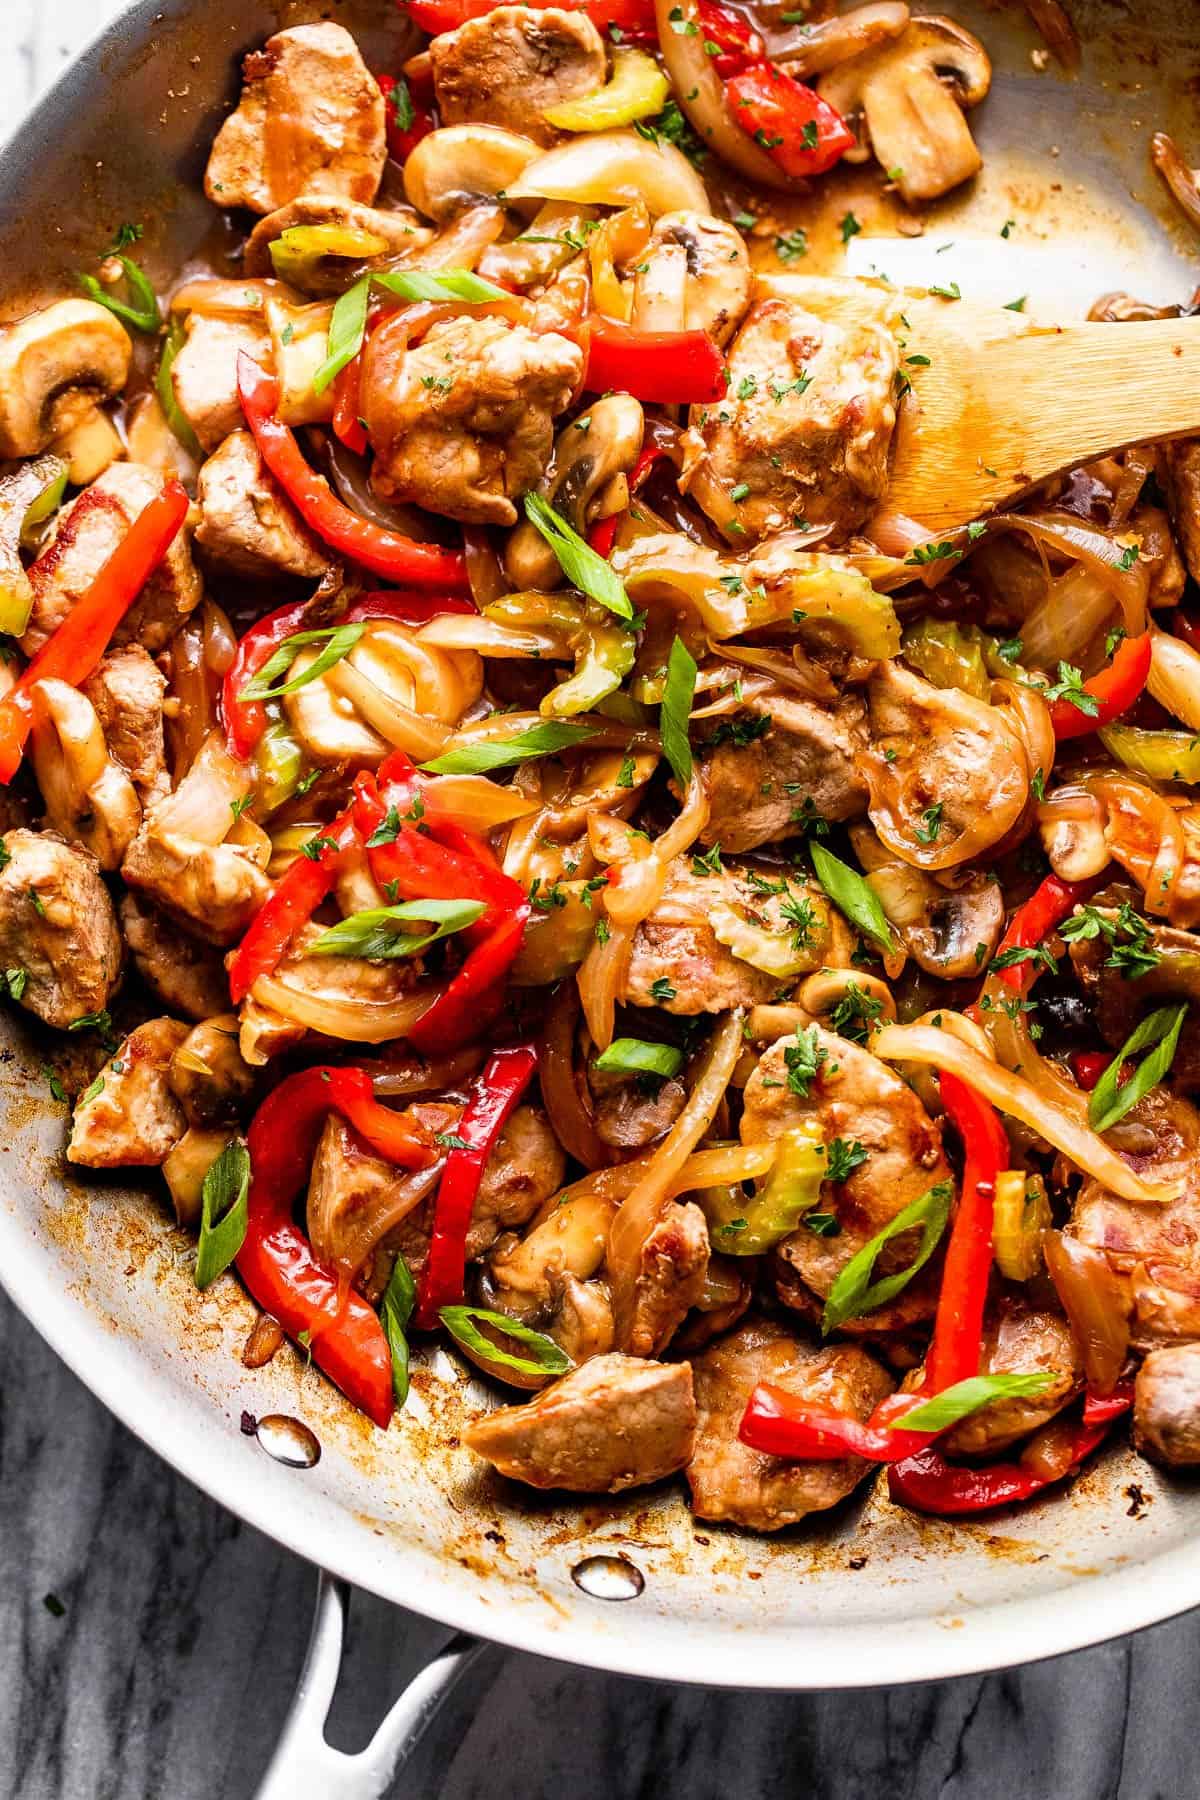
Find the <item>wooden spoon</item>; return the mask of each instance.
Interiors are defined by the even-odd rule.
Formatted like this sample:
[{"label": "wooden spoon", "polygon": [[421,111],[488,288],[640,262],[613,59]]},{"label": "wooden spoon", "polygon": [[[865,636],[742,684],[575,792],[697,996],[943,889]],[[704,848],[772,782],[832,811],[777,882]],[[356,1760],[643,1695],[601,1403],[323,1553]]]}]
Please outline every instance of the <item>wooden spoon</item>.
[{"label": "wooden spoon", "polygon": [[1200,431],[1200,317],[1110,324],[1085,321],[1050,327],[1006,309],[857,281],[769,275],[759,277],[758,292],[791,299],[830,322],[872,321],[890,326],[900,341],[901,370],[911,384],[894,436],[887,508],[916,519],[937,535],[1004,506],[1047,477],[1127,444]]}]

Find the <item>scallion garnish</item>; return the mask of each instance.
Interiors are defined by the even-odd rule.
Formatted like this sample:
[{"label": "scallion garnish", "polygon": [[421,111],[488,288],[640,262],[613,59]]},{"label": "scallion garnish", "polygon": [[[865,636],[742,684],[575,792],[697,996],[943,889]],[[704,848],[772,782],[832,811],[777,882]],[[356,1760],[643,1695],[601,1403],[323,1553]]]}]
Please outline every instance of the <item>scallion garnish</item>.
[{"label": "scallion garnish", "polygon": [[682,1065],[684,1058],[681,1050],[671,1045],[626,1037],[615,1039],[594,1061],[593,1068],[605,1073],[634,1074],[648,1074],[668,1078],[676,1074]]},{"label": "scallion garnish", "polygon": [[234,1260],[244,1241],[248,1220],[248,1197],[251,1168],[249,1153],[244,1143],[235,1139],[226,1145],[209,1168],[203,1180],[201,1226],[194,1273],[196,1287],[206,1289]]}]

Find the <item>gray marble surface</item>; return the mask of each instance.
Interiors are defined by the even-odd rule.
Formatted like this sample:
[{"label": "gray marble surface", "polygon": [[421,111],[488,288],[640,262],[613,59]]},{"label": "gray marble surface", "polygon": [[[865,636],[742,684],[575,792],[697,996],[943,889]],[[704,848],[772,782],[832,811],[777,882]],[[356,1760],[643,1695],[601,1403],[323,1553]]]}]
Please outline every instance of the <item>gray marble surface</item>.
[{"label": "gray marble surface", "polygon": [[[211,1503],[114,1422],[0,1297],[0,1800],[247,1800],[283,1719],[304,1652],[315,1582],[312,1570]],[[1128,1640],[997,1676],[863,1693],[790,1697],[718,1694],[584,1673],[528,1657],[491,1652],[454,1694],[395,1791],[413,1800],[611,1800],[769,1800],[793,1796],[829,1800],[1185,1800],[1200,1795],[1195,1726],[1200,1613]],[[346,1749],[362,1745],[401,1681],[433,1651],[443,1634],[415,1618],[363,1597],[356,1602],[331,1736]],[[119,0],[0,0],[7,49],[0,59],[0,136],[76,47],[119,8]]]}]

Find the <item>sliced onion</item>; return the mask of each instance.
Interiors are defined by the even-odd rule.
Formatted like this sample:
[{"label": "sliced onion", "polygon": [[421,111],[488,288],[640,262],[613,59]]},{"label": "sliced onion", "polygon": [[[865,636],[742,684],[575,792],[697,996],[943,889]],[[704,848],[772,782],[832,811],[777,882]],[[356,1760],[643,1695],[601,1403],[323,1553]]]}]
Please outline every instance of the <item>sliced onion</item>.
[{"label": "sliced onion", "polygon": [[363,719],[389,742],[420,761],[432,760],[444,749],[451,733],[446,726],[428,720],[412,709],[395,700],[353,666],[347,657],[330,669],[325,678],[339,692],[352,702]]},{"label": "sliced onion", "polygon": [[929,541],[929,528],[906,515],[890,510],[884,510],[874,516],[865,527],[864,535],[885,557],[903,559],[915,548]]},{"label": "sliced onion", "polygon": [[669,1184],[668,1191],[671,1197],[702,1190],[707,1187],[733,1184],[752,1179],[761,1179],[770,1174],[777,1160],[780,1149],[780,1140],[771,1140],[751,1145],[733,1144],[698,1151],[689,1156]]},{"label": "sliced onion", "polygon": [[[705,49],[705,36],[690,2],[682,12],[678,0],[654,0],[659,46],[676,100],[706,147],[759,188],[790,189],[798,185],[790,180],[768,154],[756,145],[750,133],[743,131],[730,114],[723,83]],[[710,210],[705,199],[696,210],[703,212]]]},{"label": "sliced onion", "polygon": [[274,278],[250,279],[239,281],[216,278],[194,278],[184,282],[171,297],[170,308],[171,312],[196,312],[208,316],[237,318],[265,314],[268,300],[275,300],[295,308],[304,304],[304,297],[286,283]]},{"label": "sliced onion", "polygon": [[1117,541],[1116,534],[1066,513],[1050,512],[1043,514],[1000,513],[985,523],[988,538],[1004,532],[1017,532],[1027,536],[1042,548],[1054,551],[1081,564],[1104,584],[1120,609],[1127,636],[1139,636],[1146,628],[1150,571],[1144,559],[1137,559],[1128,570],[1121,566],[1127,547]]},{"label": "sliced onion", "polygon": [[1022,661],[1035,668],[1051,669],[1061,660],[1078,664],[1114,613],[1114,599],[1108,584],[1080,563],[1058,576],[1046,575],[1044,595],[1020,623]]},{"label": "sliced onion", "polygon": [[468,650],[496,658],[521,659],[547,657],[568,662],[570,654],[562,638],[557,633],[505,626],[479,616],[446,614],[421,627],[417,634],[417,642],[436,648],[451,650]]},{"label": "sliced onion", "polygon": [[1045,782],[1053,767],[1057,744],[1049,707],[1038,691],[1027,684],[1006,680],[998,680],[992,683],[989,697],[990,703],[1001,711],[1025,749],[1031,775],[1040,770]]},{"label": "sliced onion", "polygon": [[1078,785],[1101,801],[1107,813],[1103,836],[1110,852],[1143,888],[1147,912],[1170,917],[1176,897],[1176,882],[1188,852],[1179,816],[1168,800],[1147,783],[1128,773],[1084,772]]},{"label": "sliced onion", "polygon": [[598,1049],[602,1051],[611,1044],[614,1030],[616,1003],[627,977],[634,929],[612,926],[607,942],[594,941],[578,973],[578,990],[588,1030]]},{"label": "sliced onion", "polygon": [[618,1347],[629,1346],[642,1248],[671,1195],[673,1183],[718,1112],[742,1048],[742,1015],[730,1012],[721,1021],[714,1032],[686,1104],[672,1128],[646,1164],[640,1179],[620,1206],[610,1228],[607,1261]]},{"label": "sliced onion", "polygon": [[224,842],[234,822],[233,804],[250,793],[252,782],[249,766],[230,757],[220,732],[212,731],[201,747],[192,766],[174,793],[159,803],[155,810],[155,829],[157,833],[175,835],[202,845],[214,846]]},{"label": "sliced onion", "polygon": [[507,199],[544,198],[613,206],[630,206],[642,200],[654,217],[680,210],[707,214],[710,206],[703,181],[680,151],[670,143],[649,141],[631,130],[613,130],[576,137],[536,157],[507,190]]},{"label": "sliced onion", "polygon": [[1147,686],[1152,696],[1166,709],[1193,731],[1200,731],[1200,653],[1178,638],[1152,626],[1151,631],[1151,663]]},{"label": "sliced onion", "polygon": [[591,1171],[613,1162],[612,1153],[596,1132],[593,1114],[576,1067],[576,1029],[580,1011],[579,995],[573,981],[563,980],[551,998],[542,1035],[539,1058],[539,1077],[542,1096],[554,1132],[569,1155]]},{"label": "sliced onion", "polygon": [[1124,1367],[1130,1340],[1130,1310],[1124,1286],[1103,1251],[1055,1231],[1046,1232],[1041,1243],[1047,1269],[1080,1349],[1088,1385],[1102,1394],[1111,1393]]},{"label": "sliced onion", "polygon": [[242,1366],[253,1370],[266,1366],[282,1346],[285,1336],[282,1328],[270,1314],[260,1313],[257,1317],[241,1353]]},{"label": "sliced onion", "polygon": [[413,991],[396,1000],[384,1002],[362,998],[334,999],[302,991],[277,977],[262,975],[254,982],[250,997],[260,1005],[297,1024],[331,1038],[360,1043],[380,1043],[404,1038],[437,997],[436,991],[428,988]]},{"label": "sliced onion", "polygon": [[1195,171],[1188,166],[1173,139],[1166,133],[1156,132],[1151,139],[1151,155],[1156,168],[1166,183],[1173,197],[1193,226],[1200,230],[1200,192]]},{"label": "sliced onion", "polygon": [[537,810],[536,803],[511,786],[504,786],[481,775],[445,775],[424,778],[421,782],[421,794],[428,818],[457,825],[465,829],[484,835],[500,826],[528,816]]},{"label": "sliced onion", "polygon": [[441,1179],[445,1157],[429,1167],[407,1173],[393,1182],[378,1184],[368,1202],[356,1193],[348,1206],[335,1183],[325,1184],[320,1196],[325,1205],[315,1203],[310,1187],[307,1211],[308,1234],[317,1257],[342,1272],[350,1282],[361,1272],[379,1243],[429,1196]]},{"label": "sliced onion", "polygon": [[957,1075],[998,1109],[1021,1122],[1120,1197],[1142,1203],[1167,1203],[1178,1197],[1182,1183],[1154,1184],[1143,1181],[1098,1135],[1039,1094],[1027,1080],[983,1056],[946,1031],[927,1026],[888,1025],[872,1038],[871,1051],[882,1060],[924,1064]]},{"label": "sliced onion", "polygon": [[1025,0],[1027,10],[1037,29],[1064,69],[1071,72],[1079,67],[1081,52],[1073,24],[1061,0]]},{"label": "sliced onion", "polygon": [[479,610],[508,594],[509,587],[499,556],[485,527],[467,524],[462,527],[463,547],[472,598]]}]

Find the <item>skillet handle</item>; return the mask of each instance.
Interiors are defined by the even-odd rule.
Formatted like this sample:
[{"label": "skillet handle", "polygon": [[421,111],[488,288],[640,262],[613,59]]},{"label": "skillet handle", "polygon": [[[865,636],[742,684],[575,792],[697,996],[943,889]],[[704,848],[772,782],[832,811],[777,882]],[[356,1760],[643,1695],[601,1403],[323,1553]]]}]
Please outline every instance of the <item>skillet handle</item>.
[{"label": "skillet handle", "polygon": [[293,1701],[271,1761],[255,1800],[380,1800],[388,1791],[397,1772],[454,1686],[486,1646],[464,1634],[456,1635],[430,1664],[418,1674],[389,1710],[367,1747],[357,1754],[346,1754],[327,1744],[324,1728],[339,1676],[349,1596],[346,1584],[321,1571],[309,1647]]}]

